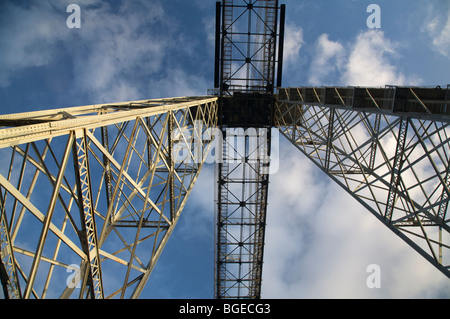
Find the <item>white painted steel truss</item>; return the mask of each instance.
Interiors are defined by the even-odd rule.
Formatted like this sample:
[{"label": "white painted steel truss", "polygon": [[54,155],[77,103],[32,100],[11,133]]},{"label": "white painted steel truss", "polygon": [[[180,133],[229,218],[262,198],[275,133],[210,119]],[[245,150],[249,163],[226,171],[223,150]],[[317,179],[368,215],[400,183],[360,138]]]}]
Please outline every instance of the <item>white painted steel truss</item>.
[{"label": "white painted steel truss", "polygon": [[[68,108],[0,116],[0,150],[2,164],[0,170],[0,199],[1,221],[0,233],[1,255],[1,274],[5,297],[14,298],[137,298],[141,293],[169,237],[173,231],[206,157],[212,141],[198,138],[203,143],[194,145],[191,138],[217,125],[217,97],[185,97],[179,98],[137,101]],[[182,161],[178,160],[173,150],[174,142],[192,152]],[[200,150],[200,162],[194,151]]]}]

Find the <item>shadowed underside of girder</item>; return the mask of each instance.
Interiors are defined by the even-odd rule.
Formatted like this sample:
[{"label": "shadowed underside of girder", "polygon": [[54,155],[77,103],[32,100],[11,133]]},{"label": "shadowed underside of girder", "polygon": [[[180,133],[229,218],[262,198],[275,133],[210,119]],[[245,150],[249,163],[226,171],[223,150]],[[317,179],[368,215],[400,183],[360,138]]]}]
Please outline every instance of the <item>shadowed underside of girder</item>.
[{"label": "shadowed underside of girder", "polygon": [[115,298],[138,298],[176,224],[205,159],[211,140],[202,139],[203,132],[217,125],[217,97],[189,97],[104,104],[7,115],[0,115],[0,151],[2,164],[0,168],[0,202],[1,220],[0,233],[1,255],[0,271],[4,295],[8,298]]},{"label": "shadowed underside of girder", "polygon": [[325,87],[319,88],[308,87],[279,89],[274,118],[275,125],[295,146],[382,222],[448,277],[450,277],[450,220],[447,214],[450,191],[450,88],[421,88],[388,86],[384,88]]}]

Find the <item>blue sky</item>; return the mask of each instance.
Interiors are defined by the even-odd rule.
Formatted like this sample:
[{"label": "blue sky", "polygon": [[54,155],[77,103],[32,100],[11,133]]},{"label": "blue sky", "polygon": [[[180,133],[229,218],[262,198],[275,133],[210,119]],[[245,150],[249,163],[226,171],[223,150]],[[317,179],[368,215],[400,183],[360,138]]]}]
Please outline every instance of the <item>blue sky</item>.
[{"label": "blue sky", "polygon": [[[0,96],[2,113],[150,98],[196,95],[204,95],[213,85],[215,0],[194,0],[104,1],[98,0],[32,1],[2,1],[0,5]],[[450,284],[446,278],[376,220],[342,190],[331,182],[296,150],[280,139],[280,169],[271,176],[262,297],[281,298],[359,298],[380,298],[450,297]],[[287,6],[284,75],[283,86],[336,85],[382,86],[386,84],[409,85],[445,85],[450,82],[450,2],[446,0],[421,1],[417,0],[366,1],[348,0],[285,0]],[[209,298],[213,297],[214,237],[214,165],[207,165],[203,170],[179,223],[162,256],[142,296],[149,298]],[[371,30],[366,26],[367,6],[373,2],[381,7],[381,29]],[[382,288],[368,289],[366,283],[368,264],[379,264],[382,272]],[[72,2],[81,7],[81,29],[70,29],[66,27],[67,7]]]}]

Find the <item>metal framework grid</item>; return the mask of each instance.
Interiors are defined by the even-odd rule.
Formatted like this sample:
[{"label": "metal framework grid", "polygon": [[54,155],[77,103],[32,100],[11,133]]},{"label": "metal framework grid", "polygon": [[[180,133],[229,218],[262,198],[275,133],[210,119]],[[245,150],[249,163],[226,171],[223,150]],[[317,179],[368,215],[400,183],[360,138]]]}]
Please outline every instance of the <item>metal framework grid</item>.
[{"label": "metal framework grid", "polygon": [[[86,106],[0,116],[0,147],[2,162],[0,178],[1,242],[1,275],[5,298],[70,298],[75,289],[79,288],[79,298],[138,298],[180,216],[205,159],[211,140],[203,140],[202,144],[192,144],[192,138],[217,125],[217,97],[188,97]],[[189,153],[180,159],[174,147],[180,147]]]},{"label": "metal framework grid", "polygon": [[[264,240],[269,177],[268,176],[272,120],[273,98],[276,64],[276,49],[277,39],[283,39],[278,33],[278,12],[282,17],[280,22],[284,23],[284,6],[278,8],[278,1],[266,1],[224,0],[216,5],[216,46],[215,87],[219,89],[219,124],[223,139],[223,161],[217,164],[217,194],[215,270],[215,297],[220,299],[225,298],[260,298],[261,290]],[[280,82],[282,68],[278,66],[277,80]],[[278,51],[282,57],[282,49]],[[282,42],[278,41],[281,48]]]},{"label": "metal framework grid", "polygon": [[226,138],[223,145],[223,163],[218,165],[219,176],[218,180],[216,248],[216,284],[215,289],[217,298],[254,298],[260,296],[261,288],[263,258],[269,176],[268,175],[270,150],[270,129],[261,128],[245,130],[238,128],[225,130]]},{"label": "metal framework grid", "polygon": [[[215,75],[215,87],[220,89],[220,96],[230,95],[234,92],[266,92],[273,93],[275,84],[276,46],[278,35],[278,0],[223,0],[222,3],[217,2],[216,21],[216,52]],[[283,50],[278,53],[278,60],[281,61]],[[278,79],[281,79],[281,72],[282,68],[278,68]],[[284,17],[280,31],[284,32]],[[283,39],[283,32],[279,38]]]},{"label": "metal framework grid", "polygon": [[450,190],[450,127],[450,88],[423,88],[387,86],[383,88],[326,87],[318,88],[307,87],[279,89],[275,111],[275,124],[289,141],[365,207],[376,217],[448,277],[450,277],[450,227],[447,212]]}]

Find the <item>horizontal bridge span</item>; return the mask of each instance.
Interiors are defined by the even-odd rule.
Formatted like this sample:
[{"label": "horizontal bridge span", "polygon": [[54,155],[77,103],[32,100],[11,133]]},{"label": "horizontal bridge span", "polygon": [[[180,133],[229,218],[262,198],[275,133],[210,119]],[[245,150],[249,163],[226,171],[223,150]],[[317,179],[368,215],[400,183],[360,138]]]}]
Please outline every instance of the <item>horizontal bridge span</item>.
[{"label": "horizontal bridge span", "polygon": [[398,86],[374,87],[309,87],[279,88],[276,96],[278,102],[295,103],[305,105],[327,106],[339,108],[352,109],[360,111],[390,115],[403,116],[422,119],[446,122],[450,122],[450,84],[445,87],[402,87]]}]

